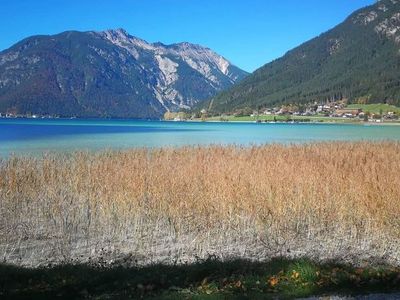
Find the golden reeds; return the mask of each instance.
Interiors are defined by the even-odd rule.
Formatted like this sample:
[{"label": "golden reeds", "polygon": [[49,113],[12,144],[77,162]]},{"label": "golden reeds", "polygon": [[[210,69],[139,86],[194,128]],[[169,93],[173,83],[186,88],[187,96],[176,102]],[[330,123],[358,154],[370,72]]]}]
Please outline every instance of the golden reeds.
[{"label": "golden reeds", "polygon": [[70,154],[50,154],[39,158],[27,157],[13,157],[0,161],[0,254],[3,260],[15,263],[32,264],[42,263],[46,259],[84,259],[110,255],[115,258],[130,254],[139,263],[188,261],[213,255],[224,257],[234,256],[255,259],[267,259],[274,255],[307,256],[314,258],[336,259],[345,255],[352,262],[375,258],[400,265],[400,143],[341,143],[337,142],[302,145],[273,145],[247,148],[231,146],[196,147],[110,151],[98,153],[81,152]]}]

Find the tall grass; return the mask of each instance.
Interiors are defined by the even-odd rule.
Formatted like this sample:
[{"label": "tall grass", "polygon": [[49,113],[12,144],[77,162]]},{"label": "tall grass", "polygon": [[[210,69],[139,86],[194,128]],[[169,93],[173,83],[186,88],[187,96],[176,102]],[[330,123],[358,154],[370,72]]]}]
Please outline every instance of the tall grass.
[{"label": "tall grass", "polygon": [[358,263],[364,260],[374,259],[400,265],[400,143],[375,143],[360,142],[355,143],[325,143],[295,146],[273,145],[247,148],[234,146],[196,147],[133,150],[120,152],[108,151],[99,153],[79,152],[71,154],[49,154],[39,158],[29,157],[11,157],[0,161],[0,256],[6,262],[34,265],[49,261],[72,260],[86,261],[90,259],[109,261],[126,259],[143,264],[157,262],[177,263],[215,255],[222,258],[235,257],[255,259],[267,259],[273,256],[304,256],[323,259],[338,259]]}]

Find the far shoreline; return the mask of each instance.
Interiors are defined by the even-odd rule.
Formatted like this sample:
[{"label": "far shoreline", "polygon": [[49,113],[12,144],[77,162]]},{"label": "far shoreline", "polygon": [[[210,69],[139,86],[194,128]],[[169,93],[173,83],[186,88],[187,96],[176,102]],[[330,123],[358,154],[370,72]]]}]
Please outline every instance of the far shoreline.
[{"label": "far shoreline", "polygon": [[395,121],[387,122],[366,122],[362,121],[342,120],[338,119],[337,121],[330,120],[322,121],[304,121],[300,122],[292,121],[287,122],[285,121],[265,121],[263,120],[258,122],[255,120],[225,120],[227,121],[212,119],[208,119],[204,120],[198,119],[178,120],[164,119],[148,119],[126,118],[103,118],[81,117],[48,117],[44,118],[22,117],[0,117],[0,122],[5,120],[10,121],[22,120],[23,121],[53,121],[57,120],[68,121],[85,121],[83,120],[92,121],[130,121],[153,122],[160,122],[183,123],[214,123],[228,124],[226,123],[235,124],[268,124],[275,125],[279,124],[290,125],[299,125],[303,124],[312,125],[346,125],[369,126],[400,126],[400,121],[394,122]]},{"label": "far shoreline", "polygon": [[205,120],[196,119],[192,120],[178,120],[180,121],[172,120],[161,120],[166,122],[185,123],[220,123],[225,124],[229,123],[248,124],[269,124],[276,125],[274,124],[297,125],[304,124],[311,125],[325,125],[323,124],[330,125],[349,125],[372,126],[400,126],[400,122],[362,122],[337,122],[333,121],[311,122],[270,122],[272,121],[265,122],[249,121],[231,120],[227,121],[213,120]]}]

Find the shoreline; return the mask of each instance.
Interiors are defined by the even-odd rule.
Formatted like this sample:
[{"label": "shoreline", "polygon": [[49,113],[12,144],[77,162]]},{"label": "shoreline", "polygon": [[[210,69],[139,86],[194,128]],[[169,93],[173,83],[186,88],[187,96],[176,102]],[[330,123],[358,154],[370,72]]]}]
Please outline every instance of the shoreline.
[{"label": "shoreline", "polygon": [[282,121],[267,121],[261,120],[258,122],[255,120],[229,120],[225,121],[209,119],[204,120],[198,119],[178,120],[156,119],[146,119],[124,118],[91,118],[71,117],[43,118],[21,117],[0,117],[0,122],[3,120],[8,120],[37,121],[44,121],[42,120],[53,121],[57,120],[66,121],[82,121],[86,120],[93,121],[132,121],[155,122],[162,122],[185,123],[220,123],[224,124],[228,123],[249,124],[280,124],[295,125],[304,124],[311,125],[318,124],[341,125],[352,125],[375,126],[400,126],[400,121],[392,122],[374,122],[354,121],[350,121],[339,119],[337,121],[333,120],[311,121],[304,122],[288,121],[290,122]]},{"label": "shoreline", "polygon": [[165,122],[186,123],[220,123],[225,124],[229,123],[248,124],[264,124],[262,125],[270,124],[274,125],[274,124],[297,125],[305,124],[310,125],[325,125],[323,124],[332,125],[348,125],[377,126],[400,126],[400,122],[380,122],[382,123],[376,122],[339,122],[333,121],[311,122],[270,122],[244,121],[239,120],[235,121],[231,120],[227,121],[213,120],[183,120],[179,121],[171,120],[161,120]]}]

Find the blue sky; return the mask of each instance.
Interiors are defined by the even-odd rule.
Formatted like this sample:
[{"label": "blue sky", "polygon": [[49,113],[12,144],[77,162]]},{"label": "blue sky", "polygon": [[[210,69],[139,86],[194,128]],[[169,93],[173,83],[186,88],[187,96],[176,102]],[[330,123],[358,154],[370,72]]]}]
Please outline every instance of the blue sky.
[{"label": "blue sky", "polygon": [[287,51],[307,40],[333,27],[342,21],[354,10],[372,4],[375,0],[224,0],[67,0],[1,0],[0,35],[0,50],[6,49],[21,39],[34,34],[53,34],[68,30],[101,30],[113,28],[124,28],[131,34],[152,42],[160,41],[166,44],[184,41],[200,44],[209,47],[225,57],[238,66],[248,71],[252,71],[270,61],[281,56]]}]

